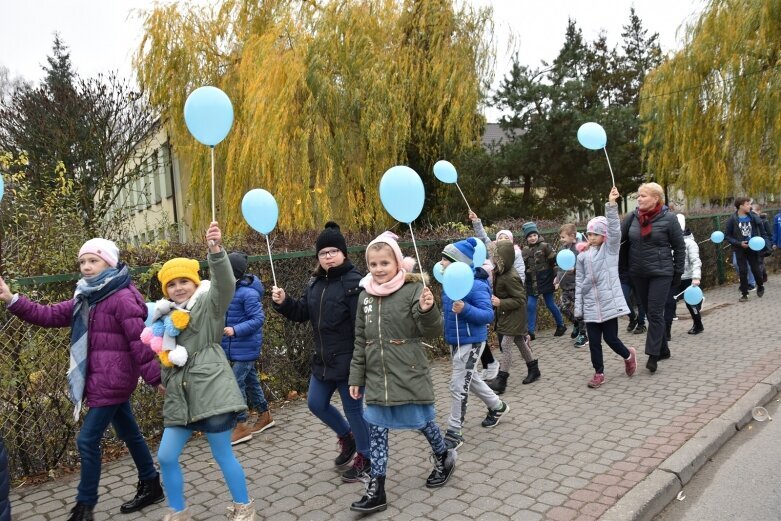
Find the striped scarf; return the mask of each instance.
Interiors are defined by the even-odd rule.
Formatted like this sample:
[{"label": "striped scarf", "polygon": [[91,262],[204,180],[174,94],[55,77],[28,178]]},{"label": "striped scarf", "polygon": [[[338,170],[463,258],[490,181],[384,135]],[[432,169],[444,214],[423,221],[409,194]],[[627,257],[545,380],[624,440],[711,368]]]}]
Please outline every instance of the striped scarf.
[{"label": "striped scarf", "polygon": [[75,302],[73,310],[69,369],[67,374],[69,383],[70,398],[74,405],[74,421],[78,420],[81,409],[85,386],[88,367],[88,329],[90,309],[99,302],[121,289],[127,287],[131,282],[127,265],[121,264],[116,268],[109,268],[94,277],[84,278],[78,280],[74,297]]}]

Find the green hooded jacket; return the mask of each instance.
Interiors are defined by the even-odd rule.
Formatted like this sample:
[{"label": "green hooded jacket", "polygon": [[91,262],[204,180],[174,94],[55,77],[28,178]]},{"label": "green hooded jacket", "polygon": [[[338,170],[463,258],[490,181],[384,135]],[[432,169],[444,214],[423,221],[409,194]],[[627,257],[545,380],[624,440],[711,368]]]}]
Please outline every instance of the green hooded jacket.
[{"label": "green hooded jacket", "polygon": [[501,300],[496,313],[496,333],[511,336],[519,336],[526,335],[528,331],[526,307],[527,299],[525,290],[520,277],[513,265],[515,258],[515,249],[510,241],[499,241],[492,244],[489,250],[496,266],[494,273],[494,295]]},{"label": "green hooded jacket", "polygon": [[221,344],[224,328],[225,315],[235,292],[235,278],[227,255],[224,250],[216,254],[210,253],[208,259],[211,281],[203,281],[189,301],[190,319],[188,326],[176,338],[177,344],[187,348],[188,358],[183,367],[162,368],[162,382],[166,389],[163,413],[165,427],[182,426],[210,417],[230,412],[237,412],[247,409],[246,403],[240,391],[232,369],[224,354]]},{"label": "green hooded jacket", "polygon": [[435,303],[426,313],[420,310],[419,299],[423,289],[419,274],[407,274],[406,282],[400,289],[388,296],[380,297],[369,295],[364,289],[359,296],[356,324],[355,346],[350,369],[349,386],[365,386],[364,392],[366,403],[387,406],[407,404],[433,404],[435,400],[427,353],[422,338],[434,338],[442,335],[441,313]]}]

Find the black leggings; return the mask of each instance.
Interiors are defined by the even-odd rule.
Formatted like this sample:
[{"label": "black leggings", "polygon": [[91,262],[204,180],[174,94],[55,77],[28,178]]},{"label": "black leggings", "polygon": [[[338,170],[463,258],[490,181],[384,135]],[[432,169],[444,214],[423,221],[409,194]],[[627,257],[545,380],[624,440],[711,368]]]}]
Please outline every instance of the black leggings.
[{"label": "black leggings", "polygon": [[602,323],[591,322],[587,322],[586,326],[592,363],[596,373],[604,373],[604,366],[601,339],[603,338],[610,348],[625,360],[629,358],[631,354],[628,349],[618,337],[618,319],[614,318]]}]

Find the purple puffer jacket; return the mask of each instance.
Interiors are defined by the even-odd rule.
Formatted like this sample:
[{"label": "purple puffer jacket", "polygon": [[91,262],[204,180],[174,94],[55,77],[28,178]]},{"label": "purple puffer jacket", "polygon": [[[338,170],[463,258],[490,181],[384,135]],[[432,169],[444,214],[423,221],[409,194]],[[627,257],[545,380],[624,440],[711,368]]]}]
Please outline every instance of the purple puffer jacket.
[{"label": "purple puffer jacket", "polygon": [[[161,383],[160,367],[154,352],[140,341],[140,334],[144,327],[147,310],[144,300],[136,288],[131,284],[98,303],[91,309],[88,330],[89,356],[85,392],[86,402],[89,407],[98,407],[119,404],[127,401],[137,385],[140,375],[151,387]],[[43,327],[71,327],[75,299],[48,306],[36,303],[21,295],[17,301],[8,307],[8,311],[28,322]]]}]

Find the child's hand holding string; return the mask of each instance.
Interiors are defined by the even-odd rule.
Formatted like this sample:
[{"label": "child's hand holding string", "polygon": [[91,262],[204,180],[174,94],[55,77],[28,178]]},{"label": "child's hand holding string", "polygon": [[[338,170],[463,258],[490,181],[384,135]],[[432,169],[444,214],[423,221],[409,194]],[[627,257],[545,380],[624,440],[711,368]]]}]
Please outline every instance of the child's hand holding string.
[{"label": "child's hand holding string", "polygon": [[609,197],[609,202],[611,203],[615,203],[620,196],[619,192],[615,186],[613,186],[610,192]]},{"label": "child's hand holding string", "polygon": [[431,290],[427,287],[425,287],[419,299],[420,308],[422,312],[426,312],[430,310],[433,306],[434,302],[434,298]]},{"label": "child's hand holding string", "polygon": [[460,314],[461,312],[464,308],[464,304],[463,300],[456,300],[458,301],[454,301],[452,307],[452,311],[456,314]]},{"label": "child's hand holding string", "polygon": [[209,246],[209,253],[219,253],[221,250],[221,231],[216,221],[212,221],[206,233],[205,237]]},{"label": "child's hand holding string", "polygon": [[4,301],[6,304],[10,304],[13,298],[13,295],[8,286],[5,282],[1,276],[0,278],[0,300]]}]

